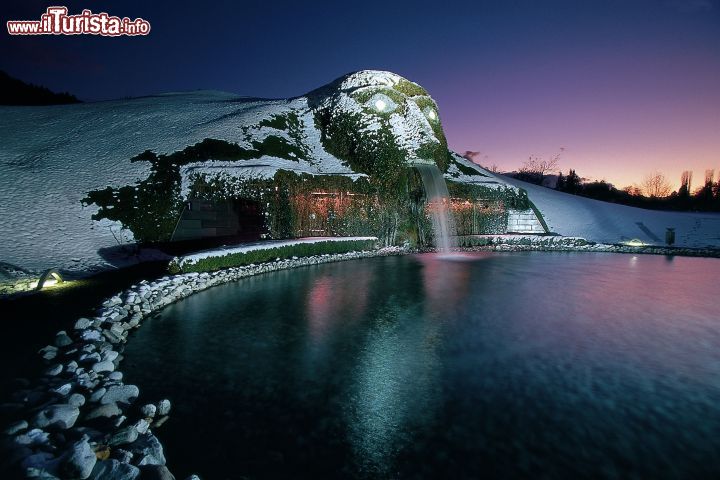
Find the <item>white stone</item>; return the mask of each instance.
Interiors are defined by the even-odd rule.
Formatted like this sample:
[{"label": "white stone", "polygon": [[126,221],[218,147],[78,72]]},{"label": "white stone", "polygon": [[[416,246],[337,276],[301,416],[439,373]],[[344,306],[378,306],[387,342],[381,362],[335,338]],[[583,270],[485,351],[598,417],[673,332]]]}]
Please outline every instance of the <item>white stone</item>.
[{"label": "white stone", "polygon": [[83,480],[87,479],[90,475],[97,461],[96,455],[86,440],[81,440],[73,445],[62,468],[65,474],[70,478],[77,478]]},{"label": "white stone", "polygon": [[134,428],[141,434],[143,434],[147,433],[148,429],[149,429],[150,425],[148,421],[144,419],[140,419],[134,424]]},{"label": "white stone", "polygon": [[110,460],[97,461],[97,462],[88,480],[136,480],[140,475],[140,470],[127,462],[123,462],[115,459],[108,459]]},{"label": "white stone", "polygon": [[45,445],[49,443],[49,434],[42,430],[36,428],[29,431],[24,434],[19,435],[15,437],[15,442],[20,445],[34,446]]},{"label": "white stone", "polygon": [[90,327],[93,323],[90,319],[84,318],[80,318],[75,322],[74,329],[79,330],[84,330]]},{"label": "white stone", "polygon": [[141,412],[145,417],[149,417],[151,418],[155,416],[157,409],[156,405],[150,404],[146,404],[141,408]]},{"label": "white stone", "polygon": [[114,371],[115,367],[112,361],[101,361],[99,362],[94,364],[92,368],[93,370],[94,371],[98,373],[103,372],[110,372]]},{"label": "white stone", "polygon": [[109,418],[121,415],[123,413],[116,404],[112,403],[108,404],[103,404],[89,412],[85,418],[86,420],[90,420],[96,418]]},{"label": "white stone", "polygon": [[91,329],[87,329],[85,330],[84,330],[81,336],[84,341],[98,341],[102,340],[102,336],[99,330]]},{"label": "white stone", "polygon": [[73,393],[68,399],[68,404],[78,407],[80,407],[84,405],[86,401],[85,397],[82,394],[78,393]]},{"label": "white stone", "polygon": [[66,383],[52,390],[55,392],[63,396],[65,396],[69,394],[72,390],[73,386],[71,383]]},{"label": "white stone", "polygon": [[57,364],[52,366],[46,370],[45,374],[49,376],[55,376],[59,375],[62,371],[63,369],[63,365],[61,364]]},{"label": "white stone", "polygon": [[139,395],[139,390],[137,386],[133,385],[113,385],[108,388],[107,391],[100,401],[103,404],[115,403],[120,402],[128,404],[133,402]]},{"label": "white stone", "polygon": [[47,360],[51,360],[55,358],[57,355],[58,350],[56,346],[48,345],[40,350],[39,352],[43,358]]},{"label": "white stone", "polygon": [[79,408],[73,405],[63,404],[59,404],[49,406],[41,410],[35,417],[33,422],[37,427],[44,428],[52,428],[67,429],[72,427],[75,423],[79,415]]},{"label": "white stone", "polygon": [[166,461],[164,454],[162,445],[154,435],[149,433],[140,436],[140,438],[132,445],[132,449],[136,456],[140,458],[138,465],[165,465]]},{"label": "white stone", "polygon": [[157,403],[157,415],[164,416],[164,415],[168,415],[171,409],[171,404],[169,400],[168,399],[164,399]]},{"label": "white stone", "polygon": [[139,433],[135,426],[129,426],[120,430],[111,436],[107,443],[111,446],[125,445],[129,444],[138,439]]}]

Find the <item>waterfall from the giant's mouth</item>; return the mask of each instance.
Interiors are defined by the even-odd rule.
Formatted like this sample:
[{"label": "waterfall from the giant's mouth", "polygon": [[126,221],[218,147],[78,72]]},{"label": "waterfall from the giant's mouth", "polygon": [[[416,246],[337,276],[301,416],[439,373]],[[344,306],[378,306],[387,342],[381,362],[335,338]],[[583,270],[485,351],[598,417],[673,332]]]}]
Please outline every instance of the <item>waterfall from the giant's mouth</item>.
[{"label": "waterfall from the giant's mouth", "polygon": [[450,209],[450,198],[446,184],[442,174],[436,165],[432,164],[416,164],[415,167],[420,173],[426,194],[428,207],[431,215],[436,245],[438,252],[443,253],[449,253],[453,246],[453,238],[455,234],[455,227]]}]

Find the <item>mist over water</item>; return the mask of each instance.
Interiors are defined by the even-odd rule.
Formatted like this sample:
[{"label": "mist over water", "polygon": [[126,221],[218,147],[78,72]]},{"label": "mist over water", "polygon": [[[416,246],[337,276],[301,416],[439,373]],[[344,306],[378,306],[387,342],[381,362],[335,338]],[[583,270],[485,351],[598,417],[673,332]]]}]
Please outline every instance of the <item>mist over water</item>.
[{"label": "mist over water", "polygon": [[442,173],[435,164],[418,164],[414,166],[420,172],[426,195],[428,208],[431,215],[436,246],[439,253],[449,253],[455,245],[454,242],[456,231],[453,218],[450,209],[450,198],[446,183]]}]

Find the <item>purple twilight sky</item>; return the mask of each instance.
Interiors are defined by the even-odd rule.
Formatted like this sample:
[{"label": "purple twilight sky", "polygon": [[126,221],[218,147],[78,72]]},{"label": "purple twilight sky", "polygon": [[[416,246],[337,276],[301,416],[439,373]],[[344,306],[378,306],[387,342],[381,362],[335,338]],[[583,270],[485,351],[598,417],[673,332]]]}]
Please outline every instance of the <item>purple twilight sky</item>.
[{"label": "purple twilight sky", "polygon": [[[720,171],[720,0],[521,0],[424,2],[253,1],[196,3],[129,0],[66,2],[72,14],[85,8],[131,18],[142,17],[153,25],[150,35],[142,38],[60,37],[10,37],[5,30],[0,36],[0,68],[14,76],[91,101],[180,90],[215,89],[262,97],[297,96],[348,72],[368,68],[391,70],[425,86],[437,101],[451,148],[459,152],[478,151],[480,164],[516,169],[531,154],[548,157],[564,147],[560,169],[575,168],[580,176],[608,180],[620,187],[639,181],[652,170],[664,172],[676,187],[682,170],[694,170],[696,185],[709,167]],[[2,20],[37,19],[51,3],[28,0],[2,3]]]}]

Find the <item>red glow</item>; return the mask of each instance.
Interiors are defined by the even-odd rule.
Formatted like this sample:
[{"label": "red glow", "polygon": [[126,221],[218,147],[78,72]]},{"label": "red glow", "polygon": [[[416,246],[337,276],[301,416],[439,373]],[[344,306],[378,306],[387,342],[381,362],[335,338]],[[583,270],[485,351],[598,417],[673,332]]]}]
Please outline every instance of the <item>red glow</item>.
[{"label": "red glow", "polygon": [[306,305],[306,313],[308,320],[310,334],[314,342],[321,343],[325,337],[333,328],[348,324],[364,316],[367,305],[367,296],[370,285],[370,273],[364,270],[353,277],[353,286],[341,285],[334,283],[338,277],[329,274],[321,276],[316,279],[308,296],[308,301]]},{"label": "red glow", "polygon": [[368,201],[376,202],[376,199],[370,199],[367,195],[338,191],[314,191],[309,193],[292,195],[289,200],[295,212],[297,224],[295,230],[299,236],[336,235],[331,226],[331,220],[341,218],[351,214],[356,218],[366,219],[365,207]]}]

